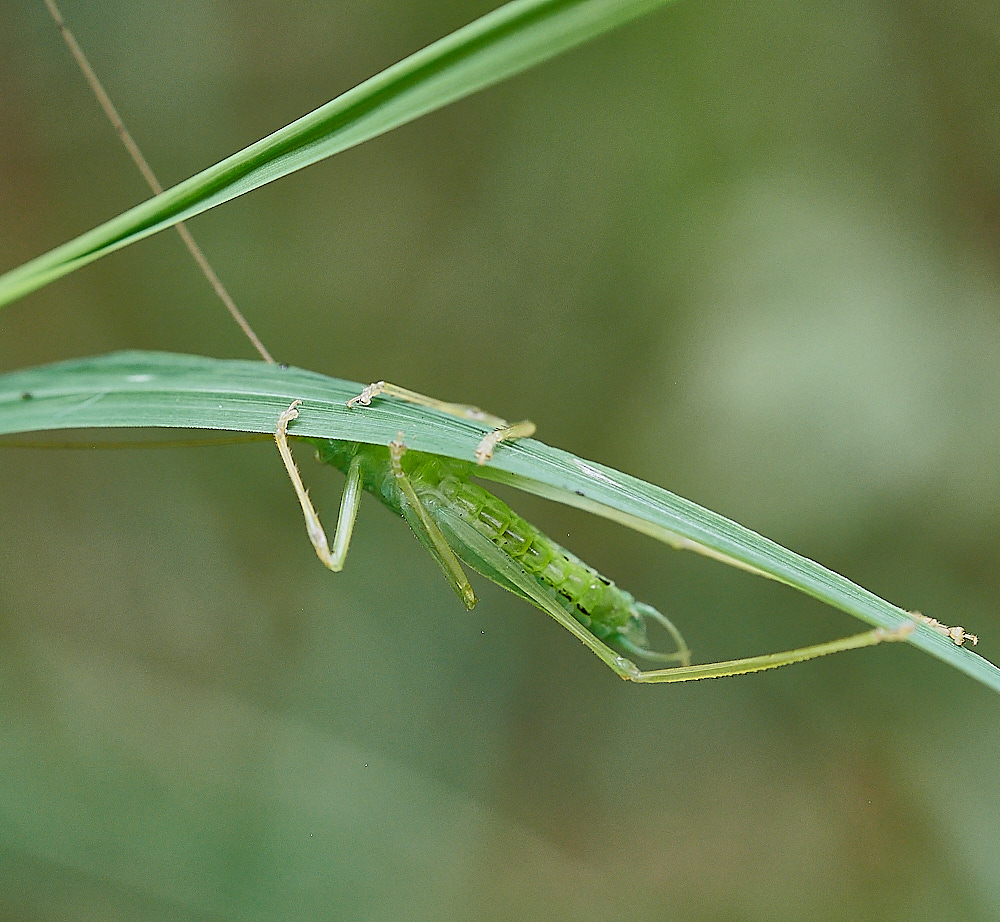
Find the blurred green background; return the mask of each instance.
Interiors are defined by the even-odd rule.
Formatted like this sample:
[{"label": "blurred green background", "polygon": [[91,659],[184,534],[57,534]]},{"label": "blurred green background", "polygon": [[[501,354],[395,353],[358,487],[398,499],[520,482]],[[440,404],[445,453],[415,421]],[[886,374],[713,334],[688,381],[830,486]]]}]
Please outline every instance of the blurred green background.
[{"label": "blurred green background", "polygon": [[[333,577],[317,563],[274,448],[264,444],[195,449],[0,452],[0,919],[693,920],[995,920],[1000,914],[1000,702],[985,689],[904,645],[867,650],[754,676],[672,687],[627,687],[543,614],[479,579],[480,606],[466,614],[424,550],[376,501],[365,501],[345,573]],[[269,349],[283,361],[363,382],[380,378],[538,423],[544,440],[671,488],[828,565],[892,601],[980,633],[982,654],[1000,658],[1000,426],[1000,19],[994,2],[678,3],[524,75],[198,218],[191,227]],[[239,149],[492,7],[488,2],[65,2],[64,13],[161,179],[167,186]],[[38,1],[12,0],[0,14],[0,270],[15,266],[147,197],[142,185]],[[0,313],[0,370],[128,347],[250,358],[253,354],[170,232],[74,274]],[[857,623],[798,594],[532,497],[504,494],[541,527],[680,624],[700,661],[765,652],[854,632]],[[305,476],[331,523],[343,480],[301,453]]]}]

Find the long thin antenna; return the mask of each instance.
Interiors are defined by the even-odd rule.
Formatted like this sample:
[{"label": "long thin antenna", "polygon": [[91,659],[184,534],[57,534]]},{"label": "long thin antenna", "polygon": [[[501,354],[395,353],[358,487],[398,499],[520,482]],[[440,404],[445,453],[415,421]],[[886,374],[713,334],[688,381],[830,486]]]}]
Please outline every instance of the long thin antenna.
[{"label": "long thin antenna", "polygon": [[[126,128],[111,100],[65,22],[54,0],[44,0],[47,7],[66,44],[105,113],[126,149],[154,193],[159,194],[163,189],[138,146]],[[183,222],[174,226],[182,240],[216,293],[238,325],[265,362],[276,364],[274,360],[239,309]]]}]

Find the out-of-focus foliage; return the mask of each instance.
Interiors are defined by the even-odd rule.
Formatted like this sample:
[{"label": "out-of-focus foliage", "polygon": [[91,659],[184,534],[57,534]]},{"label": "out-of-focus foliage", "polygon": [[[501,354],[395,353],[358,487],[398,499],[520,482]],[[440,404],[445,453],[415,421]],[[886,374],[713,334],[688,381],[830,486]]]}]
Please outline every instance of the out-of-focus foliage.
[{"label": "out-of-focus foliage", "polygon": [[[0,490],[5,542],[0,584],[0,893],[11,918],[662,919],[994,919],[1000,907],[997,705],[991,693],[904,647],[878,648],[763,675],[676,688],[626,687],[531,607],[477,582],[481,605],[465,614],[416,541],[375,503],[365,504],[345,572],[336,578],[317,565],[277,457],[264,445],[197,450],[3,453]],[[990,659],[998,654],[1000,276],[1000,30],[991,4],[685,4],[678,4],[529,73],[202,217],[192,227],[269,348],[285,361],[350,379],[388,378],[425,392],[535,419],[545,440],[665,485],[827,564],[891,600],[976,630]],[[490,8],[458,3],[80,3],[63,10],[163,181],[175,183]],[[146,197],[39,4],[16,0],[0,22],[0,250],[6,270]],[[164,234],[57,283],[0,315],[2,369],[126,347],[245,357],[251,354],[175,240]],[[518,497],[518,506],[567,545],[676,620],[703,659],[767,651],[847,633],[855,623],[791,592],[541,501]],[[325,470],[303,464],[317,502],[331,510],[341,484]]]}]

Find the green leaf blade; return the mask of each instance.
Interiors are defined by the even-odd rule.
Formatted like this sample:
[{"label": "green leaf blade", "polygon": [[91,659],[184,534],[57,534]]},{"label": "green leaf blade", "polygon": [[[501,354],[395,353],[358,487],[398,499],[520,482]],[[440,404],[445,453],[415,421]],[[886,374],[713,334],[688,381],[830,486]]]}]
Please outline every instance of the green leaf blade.
[{"label": "green leaf blade", "polygon": [[[410,448],[470,460],[484,427],[426,408],[391,399],[379,400],[369,408],[348,409],[344,401],[360,392],[361,385],[298,369],[253,362],[147,352],[128,352],[70,361],[0,375],[0,434],[92,427],[177,427],[272,433],[279,413],[294,399],[304,400],[291,434],[387,444],[401,430]],[[499,448],[485,475],[612,518],[655,536],[675,535],[726,560],[765,574],[868,623],[891,630],[914,622],[908,613],[836,573],[716,513],[654,485],[527,438]],[[959,647],[934,629],[920,625],[907,641],[1000,693],[1000,669],[965,647]]]},{"label": "green leaf blade", "polygon": [[362,143],[486,87],[499,82],[657,8],[671,0],[514,0],[408,57],[283,128],[98,227],[0,277],[0,308],[98,259],[268,183]]}]

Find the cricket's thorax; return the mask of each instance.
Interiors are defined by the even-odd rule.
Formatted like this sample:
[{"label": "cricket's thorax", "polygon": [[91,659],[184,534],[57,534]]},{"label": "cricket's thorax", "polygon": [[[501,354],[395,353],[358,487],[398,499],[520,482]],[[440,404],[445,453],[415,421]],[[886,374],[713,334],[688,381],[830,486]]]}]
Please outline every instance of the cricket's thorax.
[{"label": "cricket's thorax", "polygon": [[[514,512],[502,501],[469,479],[475,472],[475,464],[409,450],[402,458],[402,466],[418,497],[433,515],[436,508],[446,508],[460,517],[544,584],[549,586],[570,603],[572,615],[597,637],[607,639],[619,636],[640,647],[646,647],[647,640],[642,610],[647,608]],[[317,440],[317,458],[346,472],[355,456],[361,458],[364,487],[397,513],[405,501],[391,467],[388,448],[364,444]],[[463,556],[461,548],[454,548],[459,557]]]}]

